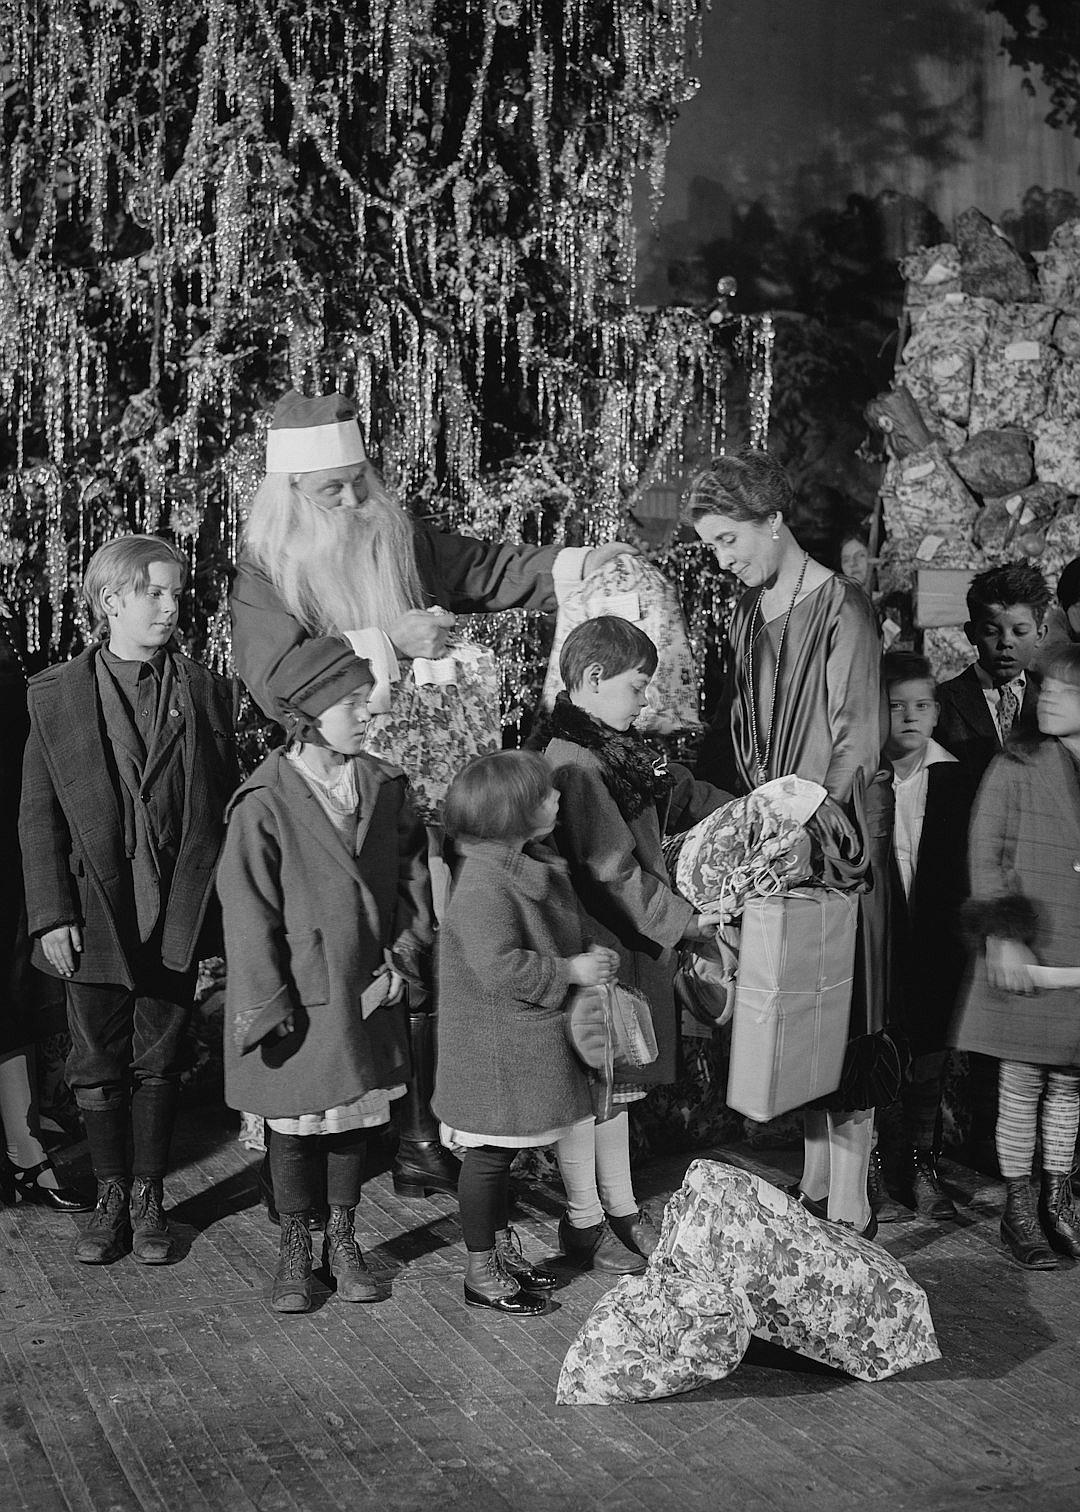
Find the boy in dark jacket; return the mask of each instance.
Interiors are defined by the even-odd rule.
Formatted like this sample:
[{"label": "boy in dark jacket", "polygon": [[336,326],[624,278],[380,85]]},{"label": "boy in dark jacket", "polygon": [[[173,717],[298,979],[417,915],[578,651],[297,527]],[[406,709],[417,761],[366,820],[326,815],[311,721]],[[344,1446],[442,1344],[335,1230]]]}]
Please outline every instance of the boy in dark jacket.
[{"label": "boy in dark jacket", "polygon": [[[646,702],[646,690],[658,663],[655,645],[636,625],[615,616],[600,616],[574,628],[561,648],[560,669],[565,686],[552,711],[546,753],[562,803],[553,840],[569,866],[574,889],[585,915],[588,940],[619,952],[619,982],[642,992],[651,1005],[659,1056],[615,1096],[624,1103],[645,1095],[647,1086],[674,1082],[679,1038],[673,985],[679,943],[712,940],[721,915],[701,915],[672,888],[660,844],[664,830],[683,831],[729,800],[730,794],[693,778],[685,766],[670,765],[631,728]],[[642,1269],[657,1236],[636,1203],[630,1172],[628,1119],[622,1108],[613,1119],[570,1134],[555,1147],[570,1206],[560,1226],[560,1241],[568,1257],[585,1268],[630,1273]]]},{"label": "boy in dark jacket", "polygon": [[[902,1199],[922,1215],[937,1219],[955,1218],[957,1212],[936,1170],[941,1136],[941,1093],[947,1057],[947,1033],[964,974],[967,956],[960,928],[960,912],[967,894],[967,832],[975,785],[965,768],[930,736],[938,715],[935,682],[926,658],[910,652],[891,652],[883,658],[883,677],[889,698],[890,734],[885,750],[894,770],[895,817],[893,847],[899,885],[894,886],[894,995],[911,1054],[911,1065],[900,1097],[904,1136],[898,1181]],[[879,1122],[889,1127],[888,1110],[879,1110]]]},{"label": "boy in dark jacket", "polygon": [[[958,760],[976,788],[990,763],[1014,733],[1035,733],[1038,677],[1033,669],[1042,652],[1051,593],[1040,570],[1026,562],[1014,562],[984,571],[973,578],[967,593],[968,620],[964,631],[977,653],[977,660],[957,676],[942,683],[937,690],[940,713],[932,737]],[[971,1120],[966,1157],[980,1169],[997,1172],[993,1134],[997,1113],[997,1068],[988,1058],[973,1054],[968,1057],[967,1098]]]},{"label": "boy in dark jacket", "polygon": [[25,755],[20,827],[29,925],[37,967],[65,981],[71,1046],[66,1071],[84,1119],[97,1186],[97,1205],[74,1250],[82,1263],[109,1263],[131,1248],[140,1263],[166,1263],[173,1256],[173,1238],[164,1214],[163,1187],[175,1114],[180,1048],[192,1008],[197,967],[222,839],[225,803],[238,781],[234,733],[235,687],[178,652],[173,645],[187,561],[170,543],[152,536],[124,536],[98,549],[87,568],[82,592],[94,622],[95,640],[82,654],[33,678],[29,686],[30,733]]}]

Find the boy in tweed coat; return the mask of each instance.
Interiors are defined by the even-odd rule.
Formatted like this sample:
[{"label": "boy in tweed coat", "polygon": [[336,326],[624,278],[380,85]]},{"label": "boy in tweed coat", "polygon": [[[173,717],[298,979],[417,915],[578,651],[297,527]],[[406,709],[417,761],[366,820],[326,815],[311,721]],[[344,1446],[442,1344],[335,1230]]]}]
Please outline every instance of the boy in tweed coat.
[{"label": "boy in tweed coat", "polygon": [[80,655],[33,678],[29,685],[30,736],[25,750],[20,826],[29,927],[38,968],[65,981],[72,1046],[65,1071],[83,1115],[97,1186],[97,1205],[74,1250],[82,1263],[109,1263],[130,1249],[142,1264],[170,1261],[174,1244],[163,1208],[163,1184],[175,1115],[180,1049],[191,1011],[205,925],[223,833],[225,804],[238,779],[234,738],[235,686],[180,654],[173,646],[187,561],[170,543],[152,536],[124,536],[100,548],[87,568],[82,591],[96,628],[94,642]]}]

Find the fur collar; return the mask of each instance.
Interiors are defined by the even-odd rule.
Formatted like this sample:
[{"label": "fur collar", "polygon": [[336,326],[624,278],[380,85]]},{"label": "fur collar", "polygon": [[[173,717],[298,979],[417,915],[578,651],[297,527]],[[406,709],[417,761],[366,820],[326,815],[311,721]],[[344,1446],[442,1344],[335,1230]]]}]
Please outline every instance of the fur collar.
[{"label": "fur collar", "polygon": [[667,797],[672,785],[665,755],[652,749],[637,731],[620,732],[602,725],[573,703],[564,691],[557,696],[545,733],[549,739],[559,738],[594,752],[600,763],[604,780],[624,819],[631,823],[650,806]]}]

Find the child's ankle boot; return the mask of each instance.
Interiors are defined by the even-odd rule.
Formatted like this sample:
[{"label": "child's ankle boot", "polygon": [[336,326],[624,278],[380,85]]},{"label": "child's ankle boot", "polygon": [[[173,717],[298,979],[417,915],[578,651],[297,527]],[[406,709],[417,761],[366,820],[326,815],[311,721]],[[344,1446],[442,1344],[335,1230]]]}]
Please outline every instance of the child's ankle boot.
[{"label": "child's ankle boot", "polygon": [[1069,1174],[1062,1174],[1044,1171],[1039,1215],[1043,1229],[1053,1249],[1075,1259],[1080,1259],[1080,1217],[1073,1199]]},{"label": "child's ankle boot", "polygon": [[124,1255],[130,1246],[132,1237],[128,1206],[129,1202],[129,1182],[118,1178],[109,1178],[97,1181],[97,1203],[87,1225],[81,1230],[73,1253],[76,1261],[86,1264],[108,1264]]},{"label": "child's ankle boot", "polygon": [[511,1226],[507,1225],[506,1229],[495,1231],[495,1253],[502,1270],[522,1287],[531,1291],[549,1291],[555,1289],[559,1279],[550,1272],[530,1264],[524,1257],[519,1237]]},{"label": "child's ankle boot", "polygon": [[307,1220],[307,1213],[282,1213],[280,1217],[279,1258],[271,1295],[271,1305],[274,1311],[293,1313],[305,1312],[310,1309],[312,1293],[312,1240]]},{"label": "child's ankle boot", "polygon": [[145,1264],[167,1264],[174,1256],[174,1238],[164,1213],[162,1181],[158,1178],[135,1177],[132,1188],[130,1211],[132,1231],[132,1253],[136,1261]]},{"label": "child's ankle boot", "polygon": [[356,1242],[354,1231],[355,1208],[331,1205],[325,1232],[325,1263],[335,1283],[337,1295],[341,1301],[361,1303],[379,1300],[381,1295],[380,1288],[368,1267]]},{"label": "child's ankle boot", "polygon": [[522,1316],[538,1315],[545,1310],[547,1303],[546,1296],[532,1294],[522,1289],[516,1280],[501,1267],[496,1249],[482,1252],[468,1252],[468,1263],[464,1286],[465,1304]]},{"label": "child's ankle boot", "polygon": [[1002,1241],[1018,1263],[1026,1268],[1043,1270],[1057,1268],[1057,1260],[1049,1247],[1037,1221],[1034,1190],[1026,1177],[1006,1180],[1006,1204],[1000,1228]]}]

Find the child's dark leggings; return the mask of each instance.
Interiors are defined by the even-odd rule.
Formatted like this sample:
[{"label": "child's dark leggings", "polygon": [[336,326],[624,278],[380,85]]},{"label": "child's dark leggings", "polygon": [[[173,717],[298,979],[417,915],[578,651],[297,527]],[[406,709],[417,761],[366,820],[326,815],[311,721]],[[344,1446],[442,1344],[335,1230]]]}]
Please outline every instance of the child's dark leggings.
[{"label": "child's dark leggings", "polygon": [[322,1206],[325,1174],[325,1200],[330,1206],[355,1207],[360,1197],[365,1165],[366,1130],[358,1129],[327,1135],[290,1135],[272,1131],[270,1142],[270,1165],[276,1205],[280,1213],[304,1213]]},{"label": "child's dark leggings", "polygon": [[467,1149],[462,1164],[458,1186],[458,1194],[461,1226],[466,1249],[475,1253],[489,1251],[494,1248],[496,1231],[506,1229],[508,1218],[508,1191],[510,1167],[517,1152],[514,1148],[485,1146]]}]

